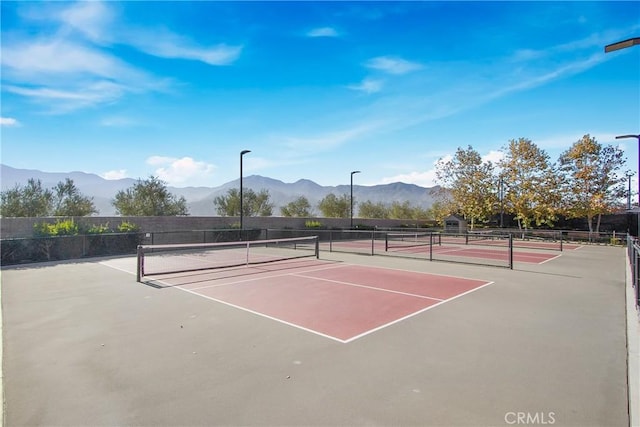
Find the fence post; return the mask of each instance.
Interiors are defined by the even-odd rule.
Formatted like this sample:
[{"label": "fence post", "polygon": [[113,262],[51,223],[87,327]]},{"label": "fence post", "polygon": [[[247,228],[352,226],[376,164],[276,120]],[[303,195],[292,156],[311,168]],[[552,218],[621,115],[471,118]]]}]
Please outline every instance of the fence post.
[{"label": "fence post", "polygon": [[513,269],[513,265],[514,261],[513,260],[513,236],[510,232],[509,235],[509,267],[512,271]]},{"label": "fence post", "polygon": [[140,283],[143,275],[143,262],[144,256],[143,252],[142,247],[143,246],[139,245],[137,247],[137,260],[136,277],[136,281]]}]

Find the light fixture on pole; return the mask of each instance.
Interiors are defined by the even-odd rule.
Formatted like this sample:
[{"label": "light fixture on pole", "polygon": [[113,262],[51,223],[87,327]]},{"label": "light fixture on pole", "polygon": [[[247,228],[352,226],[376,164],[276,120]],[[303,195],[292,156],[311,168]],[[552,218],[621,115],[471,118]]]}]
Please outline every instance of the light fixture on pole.
[{"label": "light fixture on pole", "polygon": [[243,220],[243,156],[246,154],[252,152],[249,150],[244,150],[240,152],[240,191],[239,195],[240,201],[240,210],[239,214],[240,220],[240,228],[241,238],[242,240]]},{"label": "light fixture on pole", "polygon": [[626,171],[626,175],[628,179],[628,183],[627,200],[627,211],[631,210],[631,178],[634,174],[634,172],[630,170]]},{"label": "light fixture on pole", "polygon": [[[640,135],[636,135],[631,134],[627,135],[620,135],[615,137],[615,139],[629,139],[629,138],[633,139],[637,139],[638,143],[638,166],[639,176],[640,178]],[[638,194],[640,194],[640,179],[639,179],[639,183]]]},{"label": "light fixture on pole", "polygon": [[352,230],[353,226],[353,175],[359,173],[361,173],[361,171],[352,171],[350,174],[350,227]]},{"label": "light fixture on pole", "polygon": [[607,53],[618,50],[630,47],[634,45],[640,45],[640,37],[634,37],[636,38],[632,38],[618,42],[607,45],[606,45],[604,49],[605,53]]}]

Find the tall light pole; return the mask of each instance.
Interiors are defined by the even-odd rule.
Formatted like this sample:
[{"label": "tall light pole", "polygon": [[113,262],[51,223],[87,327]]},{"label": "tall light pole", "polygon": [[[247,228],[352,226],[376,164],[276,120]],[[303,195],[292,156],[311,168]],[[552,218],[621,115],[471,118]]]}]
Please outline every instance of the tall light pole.
[{"label": "tall light pole", "polygon": [[240,214],[239,212],[240,220],[240,230],[241,238],[242,240],[243,220],[243,156],[246,154],[252,152],[249,150],[244,150],[240,152],[240,191],[239,195],[240,199]]},{"label": "tall light pole", "polygon": [[630,171],[630,170],[626,172],[626,175],[628,179],[628,183],[627,200],[627,209],[628,211],[631,210],[631,178],[634,174],[634,172]]},{"label": "tall light pole", "polygon": [[353,175],[359,173],[361,173],[361,171],[352,171],[350,174],[350,192],[351,190],[350,197],[350,227],[352,230],[353,226]]},{"label": "tall light pole", "polygon": [[[623,135],[617,136],[614,138],[619,139],[626,139],[630,138],[637,139],[638,141],[638,164],[639,178],[640,176],[640,135],[634,135],[631,134],[627,135]],[[639,185],[638,190],[638,194],[640,194],[640,178],[638,184]]]}]

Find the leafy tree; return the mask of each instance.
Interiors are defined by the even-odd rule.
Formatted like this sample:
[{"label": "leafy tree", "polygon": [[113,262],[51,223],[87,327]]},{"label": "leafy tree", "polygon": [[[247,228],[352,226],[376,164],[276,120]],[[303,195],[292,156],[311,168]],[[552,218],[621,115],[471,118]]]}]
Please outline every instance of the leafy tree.
[{"label": "leafy tree", "polygon": [[474,228],[476,222],[487,220],[493,212],[497,199],[495,180],[493,175],[494,167],[490,161],[484,162],[479,153],[470,146],[466,149],[458,148],[452,159],[445,162],[442,158],[436,165],[436,177],[448,193],[452,211],[461,213],[470,223],[470,229]]},{"label": "leafy tree", "polygon": [[545,224],[552,226],[558,212],[561,198],[559,177],[554,165],[550,163],[548,154],[529,139],[521,138],[517,140],[511,140],[505,150],[505,156],[498,165],[502,168],[501,175],[505,185],[505,193],[504,197],[505,209],[513,213],[517,219],[519,228],[529,228],[534,224],[538,225]]},{"label": "leafy tree", "polygon": [[98,212],[93,203],[93,199],[82,195],[74,184],[73,180],[66,178],[65,182],[59,182],[53,189],[53,203],[54,207],[53,216],[87,216]]},{"label": "leafy tree", "polygon": [[362,218],[378,218],[385,219],[390,217],[389,209],[383,202],[374,203],[368,200],[359,204],[358,215]]},{"label": "leafy tree", "polygon": [[345,194],[339,197],[332,193],[330,193],[319,202],[318,207],[324,217],[342,218],[346,218],[350,217],[351,201],[350,196]]},{"label": "leafy tree", "polygon": [[[250,189],[243,188],[243,216],[272,216],[273,204],[269,202],[270,196],[268,190],[264,189],[257,193]],[[226,196],[217,196],[213,202],[219,215],[228,216],[239,216],[240,212],[240,200],[239,189],[233,188],[228,190]]]},{"label": "leafy tree", "polygon": [[434,202],[428,211],[428,218],[435,220],[439,225],[444,225],[444,219],[451,214],[450,207],[446,200],[444,201],[438,201]]},{"label": "leafy tree", "polygon": [[307,217],[311,216],[310,212],[311,206],[307,198],[302,195],[295,200],[289,203],[285,206],[281,208],[281,214],[286,217]]},{"label": "leafy tree", "polygon": [[[601,215],[611,212],[625,193],[624,183],[626,178],[619,173],[625,164],[624,153],[618,148],[609,145],[604,147],[587,134],[571,146],[568,150],[561,154],[559,161],[564,180],[564,200],[566,208],[565,212],[568,217],[573,218],[586,217],[590,232],[599,230]],[[594,230],[593,221],[597,216],[597,222]]]},{"label": "leafy tree", "polygon": [[182,196],[179,198],[169,192],[165,183],[156,177],[152,176],[146,180],[140,180],[131,187],[125,190],[119,191],[116,195],[112,203],[119,214],[131,216],[167,216],[188,215],[188,210],[186,206],[186,199]]},{"label": "leafy tree", "polygon": [[17,185],[12,189],[0,193],[0,213],[2,217],[44,217],[50,215],[53,201],[53,195],[51,190],[43,188],[40,180],[29,179],[27,183],[24,187]]}]

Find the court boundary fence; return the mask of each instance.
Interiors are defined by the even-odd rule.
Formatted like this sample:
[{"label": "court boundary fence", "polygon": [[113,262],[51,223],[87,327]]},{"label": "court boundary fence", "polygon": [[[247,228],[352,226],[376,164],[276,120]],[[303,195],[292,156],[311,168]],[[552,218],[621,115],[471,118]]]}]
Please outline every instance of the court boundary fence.
[{"label": "court boundary fence", "polygon": [[627,235],[627,249],[628,257],[631,268],[631,285],[633,289],[634,300],[635,307],[638,312],[639,317],[640,315],[640,245],[637,238]]}]

